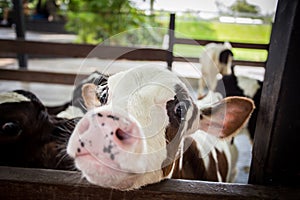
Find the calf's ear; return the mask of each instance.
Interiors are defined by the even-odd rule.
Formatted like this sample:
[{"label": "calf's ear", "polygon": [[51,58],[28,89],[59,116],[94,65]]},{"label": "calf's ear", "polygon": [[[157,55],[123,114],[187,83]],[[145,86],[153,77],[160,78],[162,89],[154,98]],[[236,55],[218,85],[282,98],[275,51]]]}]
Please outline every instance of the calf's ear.
[{"label": "calf's ear", "polygon": [[251,99],[243,97],[226,97],[222,101],[215,104],[211,107],[200,109],[200,118],[199,129],[203,130],[208,133],[216,136],[220,138],[230,138],[234,136],[240,129],[244,127],[251,115],[255,107],[253,102]]},{"label": "calf's ear", "polygon": [[85,107],[86,105],[87,110],[89,110],[96,107],[100,106],[100,103],[98,99],[97,100],[96,91],[97,86],[96,85],[91,83],[87,83],[82,86],[82,96],[84,101]]}]

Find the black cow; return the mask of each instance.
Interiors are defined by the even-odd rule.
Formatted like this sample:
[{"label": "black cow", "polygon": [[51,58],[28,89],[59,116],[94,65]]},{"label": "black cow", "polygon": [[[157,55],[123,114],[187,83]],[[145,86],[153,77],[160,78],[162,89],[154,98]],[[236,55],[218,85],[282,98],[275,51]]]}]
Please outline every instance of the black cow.
[{"label": "black cow", "polygon": [[30,92],[21,90],[16,90],[11,92],[0,94],[0,164],[4,165],[22,167],[32,167],[58,169],[74,169],[73,160],[66,153],[65,148],[70,135],[79,119],[75,118],[70,120],[62,118],[58,118],[54,115],[48,113],[46,108],[36,96]]}]

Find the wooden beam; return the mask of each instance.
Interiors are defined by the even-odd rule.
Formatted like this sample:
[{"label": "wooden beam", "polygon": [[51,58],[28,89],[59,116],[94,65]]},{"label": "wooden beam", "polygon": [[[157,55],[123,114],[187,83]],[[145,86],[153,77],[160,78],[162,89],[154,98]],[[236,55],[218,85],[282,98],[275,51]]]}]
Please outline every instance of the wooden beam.
[{"label": "wooden beam", "polygon": [[[266,63],[267,62],[251,61],[237,60],[233,60],[233,65],[251,66],[256,67],[265,67]],[[192,62],[197,63],[199,62],[199,58],[191,57],[175,57],[174,56],[173,61],[186,62]]]},{"label": "wooden beam", "polygon": [[48,83],[55,84],[53,83],[60,84],[66,84],[70,85],[74,84],[75,78],[77,82],[77,80],[81,79],[87,75],[85,75],[79,74],[81,75],[65,73],[42,72],[44,71],[32,71],[24,70],[20,69],[20,70],[0,69],[0,80],[11,80],[15,81],[34,82]]},{"label": "wooden beam", "polygon": [[[100,46],[81,44],[71,44],[48,42],[27,41],[19,40],[10,40],[0,39],[0,52],[3,52],[6,56],[9,53],[28,53],[28,54],[49,56],[50,55],[54,56],[69,57],[89,57],[91,58],[96,57],[102,59],[112,59],[117,60],[121,59],[136,60],[161,61],[167,61],[169,67],[170,69],[173,61],[192,62],[199,62],[199,58],[189,57],[174,57],[171,51],[172,48],[168,50],[147,48],[122,47],[114,46],[106,46],[100,45]],[[265,67],[265,62],[234,60],[232,63],[238,65],[255,66]]]},{"label": "wooden beam", "polygon": [[266,62],[252,61],[237,60],[233,60],[232,63],[234,65],[250,66],[255,67],[264,67],[266,66]]},{"label": "wooden beam", "polygon": [[279,0],[275,20],[272,31],[269,53],[260,105],[260,110],[258,114],[257,125],[255,134],[249,183],[257,184],[278,185],[299,185],[300,175],[300,169],[299,160],[300,150],[299,146],[300,142],[300,86],[299,81],[300,69],[299,65],[300,51],[300,2],[296,0]]},{"label": "wooden beam", "polygon": [[41,55],[50,55],[72,57],[89,57],[91,58],[96,57],[102,59],[112,59],[116,60],[119,59],[138,60],[161,61],[166,61],[167,51],[162,49],[146,48],[127,47],[119,46],[112,46],[79,44],[71,44],[52,42],[48,42],[16,40],[10,40],[0,39],[0,52],[11,53],[23,53]]},{"label": "wooden beam", "polygon": [[210,200],[210,199],[217,200],[222,199],[226,200],[243,199],[291,199],[300,195],[300,188],[269,187],[251,185],[237,184],[219,183],[196,181],[180,180],[167,180],[157,184],[150,185],[138,190],[124,192],[115,190],[102,188],[91,184],[81,178],[81,174],[77,172],[39,169],[32,169],[5,167],[0,167],[0,199],[11,199],[15,200],[22,199],[64,199],[137,199],[171,199],[175,200],[198,199],[204,198]]},{"label": "wooden beam", "polygon": [[[209,43],[224,43],[224,41],[220,41],[206,40],[188,39],[184,38],[175,38],[174,43],[177,44],[197,45],[205,45]],[[262,44],[244,43],[234,42],[230,42],[233,48],[242,48],[253,49],[257,49],[268,50],[269,46],[269,44]]]},{"label": "wooden beam", "polygon": [[21,40],[15,40],[1,39],[0,42],[1,49],[0,50],[2,52],[9,53],[7,52],[14,53],[24,53],[42,55],[53,55],[60,56],[81,57],[85,57],[97,46],[93,45],[89,45],[71,44],[60,43],[48,42]]},{"label": "wooden beam", "polygon": [[168,47],[168,53],[166,58],[167,62],[168,69],[170,70],[172,69],[173,57],[174,57],[173,52],[175,36],[175,17],[176,17],[175,13],[171,13],[170,16],[169,27],[168,34],[169,38]]},{"label": "wooden beam", "polygon": [[[16,28],[15,26],[16,35],[16,38],[20,40],[25,40],[25,22],[23,8],[23,4],[22,0],[13,0],[13,7],[14,13],[13,11]],[[27,60],[28,59],[26,54],[18,54],[17,56],[20,69],[21,68],[27,68],[28,63]]]}]

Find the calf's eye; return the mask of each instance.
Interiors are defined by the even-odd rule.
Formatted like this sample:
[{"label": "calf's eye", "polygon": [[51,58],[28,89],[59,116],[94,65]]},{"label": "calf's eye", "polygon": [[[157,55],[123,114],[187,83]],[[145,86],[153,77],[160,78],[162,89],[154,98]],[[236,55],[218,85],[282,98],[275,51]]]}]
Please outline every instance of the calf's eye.
[{"label": "calf's eye", "polygon": [[181,101],[177,103],[174,108],[174,112],[176,116],[182,120],[184,120],[186,112],[187,112],[187,103],[183,101]]},{"label": "calf's eye", "polygon": [[11,136],[18,136],[21,132],[22,131],[20,126],[19,125],[19,124],[12,122],[8,122],[4,124],[3,124],[1,128],[2,128],[2,134],[8,135]]}]

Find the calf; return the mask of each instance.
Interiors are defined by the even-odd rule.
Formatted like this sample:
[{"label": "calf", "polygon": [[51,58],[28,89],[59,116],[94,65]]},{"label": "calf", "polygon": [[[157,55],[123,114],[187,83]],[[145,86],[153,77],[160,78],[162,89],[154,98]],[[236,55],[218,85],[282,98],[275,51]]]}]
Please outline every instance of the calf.
[{"label": "calf", "polygon": [[20,90],[0,94],[0,164],[5,165],[23,167],[50,168],[55,169],[74,169],[73,159],[66,154],[66,144],[73,130],[78,119],[74,119],[70,120],[62,118],[58,118],[48,113],[45,107],[35,95],[29,92]]},{"label": "calf", "polygon": [[229,181],[233,179],[235,172],[236,155],[230,153],[236,151],[235,147],[228,142],[216,138],[230,138],[245,124],[251,113],[254,106],[251,100],[241,97],[230,97],[219,102],[210,107],[199,108],[191,97],[185,84],[170,71],[153,67],[143,67],[121,72],[109,77],[107,83],[99,88],[93,84],[85,84],[82,89],[84,100],[89,110],[79,122],[71,136],[67,148],[67,152],[75,161],[76,166],[90,182],[101,186],[123,190],[135,189],[148,184],[158,182],[167,178],[182,178],[221,181]]},{"label": "calf", "polygon": [[201,99],[206,94],[205,90],[206,88],[211,91],[214,91],[217,85],[217,76],[220,72],[221,75],[228,75],[231,73],[230,68],[232,63],[233,55],[232,51],[231,50],[231,46],[229,43],[219,44],[214,43],[210,43],[205,46],[205,49],[200,58],[201,68],[202,77],[199,80],[198,94],[198,98]]}]

